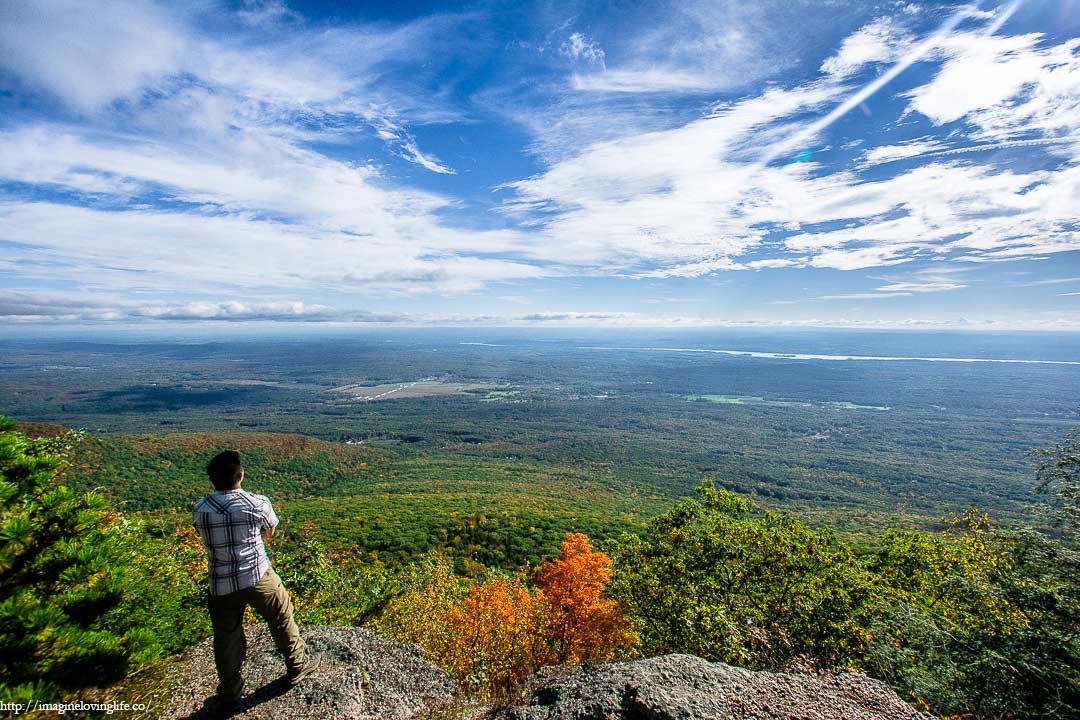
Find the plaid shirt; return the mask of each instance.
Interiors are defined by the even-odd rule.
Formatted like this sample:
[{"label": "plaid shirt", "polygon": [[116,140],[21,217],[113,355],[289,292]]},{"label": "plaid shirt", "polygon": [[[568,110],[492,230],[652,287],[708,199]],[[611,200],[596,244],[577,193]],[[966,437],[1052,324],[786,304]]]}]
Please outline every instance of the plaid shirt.
[{"label": "plaid shirt", "polygon": [[279,521],[268,498],[238,489],[211,494],[194,505],[193,524],[200,534],[207,550],[210,594],[216,596],[228,594],[255,585],[270,567],[261,532],[277,526]]}]

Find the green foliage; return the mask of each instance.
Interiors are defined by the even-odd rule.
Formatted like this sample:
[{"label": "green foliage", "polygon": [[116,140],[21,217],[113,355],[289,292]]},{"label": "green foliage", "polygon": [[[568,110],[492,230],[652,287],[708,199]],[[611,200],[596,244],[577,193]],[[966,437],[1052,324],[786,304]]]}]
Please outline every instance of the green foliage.
[{"label": "green foliage", "polygon": [[807,657],[827,666],[848,663],[859,656],[867,639],[862,624],[876,583],[847,548],[832,533],[813,531],[785,514],[755,513],[751,501],[715,487],[706,480],[698,490],[701,500],[687,499],[652,521],[641,537],[626,536],[612,546],[615,565],[614,597],[624,604],[637,625],[645,653],[685,652],[755,668],[776,668]]},{"label": "green foliage", "polygon": [[73,678],[92,681],[122,676],[127,661],[124,638],[106,628],[103,619],[121,600],[122,590],[109,570],[112,557],[108,540],[109,516],[104,498],[95,493],[78,494],[55,481],[66,451],[75,438],[70,435],[58,439],[30,440],[14,431],[6,421],[0,434],[0,598],[0,678],[7,692],[18,692],[18,687],[41,682],[50,686],[66,685]]},{"label": "green foliage", "polygon": [[399,571],[393,570],[371,556],[365,556],[355,549],[327,549],[319,537],[317,529],[309,523],[299,529],[273,538],[270,551],[275,569],[292,595],[297,622],[330,625],[363,625],[369,623],[399,591]]},{"label": "green foliage", "polygon": [[890,682],[905,698],[943,715],[988,718],[1071,717],[1080,711],[1080,572],[1074,540],[1030,529],[998,530],[976,510],[954,519],[943,533],[887,530],[873,553],[860,558],[832,534],[813,531],[787,516],[754,512],[751,501],[703,483],[699,500],[686,500],[652,521],[641,537],[626,536],[615,545],[615,595],[631,610],[646,653],[685,652],[756,668],[776,667],[799,659],[818,665],[851,665]]},{"label": "green foliage", "polygon": [[74,433],[34,441],[10,429],[9,422],[0,422],[0,619],[0,691],[9,697],[52,697],[59,692],[118,679],[131,668],[163,654],[179,650],[205,633],[190,611],[200,595],[194,590],[182,562],[183,553],[169,552],[139,524],[117,515],[98,492],[80,493],[59,483],[58,476],[72,445],[81,439]]},{"label": "green foliage", "polygon": [[206,554],[200,538],[189,524],[172,528],[167,525],[152,526],[146,520],[115,514],[108,531],[113,558],[110,568],[122,591],[120,603],[103,620],[106,627],[128,638],[129,668],[141,667],[148,662],[180,652],[210,634],[209,614],[206,610]]},{"label": "green foliage", "polygon": [[1077,549],[1077,533],[1080,528],[1080,427],[1067,433],[1062,441],[1046,449],[1038,450],[1033,453],[1040,461],[1036,471],[1036,491],[1050,494],[1052,498],[1049,514],[1054,523],[1060,529],[1068,544]]},{"label": "green foliage", "polygon": [[[78,444],[75,463],[64,482],[79,490],[103,485],[103,492],[130,511],[151,511],[154,517],[172,517],[174,523],[187,524],[189,505],[210,491],[203,467],[215,451],[228,447],[239,449],[245,462],[245,489],[269,495],[287,527],[312,525],[327,547],[354,548],[362,556],[374,553],[383,563],[401,563],[436,547],[448,548],[460,561],[513,569],[524,562],[537,563],[556,552],[567,531],[579,531],[601,540],[638,526],[644,517],[661,508],[662,499],[616,477],[609,469],[591,471],[524,461],[509,461],[463,455],[435,456],[334,444],[299,435],[268,433],[170,433],[158,435],[92,437]],[[306,533],[288,530],[298,538]]]},{"label": "green foliage", "polygon": [[1080,594],[1076,570],[1060,542],[1034,530],[1004,532],[991,527],[986,517],[973,511],[954,521],[949,529],[938,535],[898,531],[887,532],[871,562],[886,590],[870,624],[873,641],[868,649],[866,667],[870,673],[887,680],[901,692],[943,714],[983,717],[1063,717],[1080,710],[1080,645],[1076,620],[1080,615]]}]

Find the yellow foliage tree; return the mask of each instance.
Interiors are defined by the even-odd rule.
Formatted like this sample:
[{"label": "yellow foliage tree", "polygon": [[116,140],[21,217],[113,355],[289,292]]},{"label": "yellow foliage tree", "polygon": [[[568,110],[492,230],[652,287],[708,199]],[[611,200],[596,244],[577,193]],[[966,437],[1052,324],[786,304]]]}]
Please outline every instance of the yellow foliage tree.
[{"label": "yellow foliage tree", "polygon": [[433,661],[444,666],[455,641],[447,621],[450,610],[459,602],[461,582],[454,574],[452,560],[444,554],[433,553],[426,555],[407,580],[400,595],[387,605],[376,623],[377,629],[386,636],[422,647]]}]

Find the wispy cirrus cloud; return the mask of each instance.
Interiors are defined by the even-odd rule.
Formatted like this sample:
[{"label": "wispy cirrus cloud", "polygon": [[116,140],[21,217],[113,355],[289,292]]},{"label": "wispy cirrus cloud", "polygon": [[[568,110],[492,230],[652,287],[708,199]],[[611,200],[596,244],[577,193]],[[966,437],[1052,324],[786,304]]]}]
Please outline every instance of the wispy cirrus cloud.
[{"label": "wispy cirrus cloud", "polygon": [[0,318],[10,322],[36,323],[47,322],[96,322],[119,323],[145,320],[182,322],[205,321],[246,322],[320,322],[349,319],[354,322],[395,322],[405,319],[403,315],[352,312],[344,314],[322,305],[308,305],[301,301],[260,302],[228,300],[175,303],[165,303],[157,301],[134,302],[116,298],[94,300],[57,294],[47,294],[12,291],[0,291]]},{"label": "wispy cirrus cloud", "polygon": [[849,76],[865,68],[868,64],[879,63],[891,63],[901,58],[904,51],[913,44],[913,39],[906,28],[890,17],[884,17],[871,22],[844,39],[840,47],[835,54],[827,58],[821,65],[821,71],[828,74],[841,77]]},{"label": "wispy cirrus cloud", "polygon": [[900,297],[908,297],[913,294],[910,292],[872,292],[870,293],[854,293],[818,296],[816,299],[821,300],[869,300],[884,299]]},{"label": "wispy cirrus cloud", "polygon": [[[794,278],[829,278],[803,284],[807,298],[913,307],[930,292],[976,298],[997,265],[1071,256],[1080,246],[1080,38],[1024,20],[1016,2],[985,7],[721,2],[655,3],[604,14],[585,4],[434,13],[408,20],[306,16],[278,2],[229,9],[118,2],[95,7],[61,0],[33,3],[16,0],[0,9],[0,145],[0,277],[11,287],[75,287],[90,297],[137,292],[155,297],[161,317],[226,318],[229,301],[284,319],[294,307],[306,318],[338,322],[348,308],[434,296],[466,306],[521,301],[537,308],[528,322],[646,323],[629,310],[565,313],[537,295],[545,282],[572,278],[584,296],[611,282],[676,286],[655,298],[711,293],[712,277],[734,275],[762,307],[784,302]],[[101,312],[150,318],[110,299]],[[882,268],[894,276],[869,286],[860,271]],[[783,277],[784,293],[753,292]]]},{"label": "wispy cirrus cloud", "polygon": [[[644,133],[598,143],[533,178],[512,184],[518,195],[508,208],[546,212],[545,230],[609,270],[624,273],[645,265],[641,277],[693,277],[720,271],[743,270],[760,261],[845,270],[901,265],[930,257],[977,263],[1042,256],[1080,249],[1077,212],[1067,200],[1080,190],[1080,175],[1074,160],[1051,170],[1016,169],[993,162],[933,160],[877,178],[863,177],[857,170],[888,161],[930,154],[948,147],[939,139],[927,137],[865,149],[861,166],[839,170],[810,161],[785,166],[773,163],[809,125],[823,132],[826,126],[808,117],[830,117],[853,96],[849,76],[867,64],[897,59],[906,67],[921,56],[938,59],[941,69],[926,83],[909,92],[909,109],[939,122],[966,120],[969,137],[984,137],[990,125],[1064,131],[1080,120],[1075,103],[1080,100],[1074,40],[1056,43],[1036,35],[997,37],[991,33],[1003,14],[958,11],[915,56],[901,52],[910,35],[891,21],[872,23],[843,42],[840,51],[823,64],[824,78],[721,105],[712,115],[669,130]],[[1004,76],[968,93],[956,91],[954,76],[976,86],[974,66],[993,73],[1004,63]],[[777,237],[789,256],[754,257],[762,248],[775,250]],[[1032,98],[1043,98],[1045,112],[1035,113]],[[973,29],[954,29],[963,22]]]},{"label": "wispy cirrus cloud", "polygon": [[559,53],[564,56],[576,61],[580,60],[603,67],[606,54],[602,47],[594,40],[589,39],[582,32],[574,32],[559,46]]},{"label": "wispy cirrus cloud", "polygon": [[[409,53],[414,44],[454,22],[436,17],[389,29],[280,26],[281,12],[260,17],[256,30],[236,29],[226,39],[200,31],[195,15],[154,5],[51,3],[9,3],[0,35],[2,73],[29,96],[46,97],[70,110],[61,121],[10,123],[0,131],[0,181],[38,189],[38,199],[10,198],[0,203],[9,265],[27,279],[62,283],[79,267],[91,284],[139,288],[149,275],[163,289],[212,292],[213,286],[260,287],[270,292],[316,284],[376,293],[467,292],[501,280],[544,275],[543,268],[495,256],[501,253],[528,254],[532,240],[514,231],[474,232],[448,226],[437,214],[456,202],[445,196],[388,182],[381,166],[334,156],[343,132],[389,144],[401,158],[440,175],[455,172],[421,147],[405,124],[415,108],[392,109],[373,85],[371,72]],[[331,152],[311,147],[314,142],[331,142]],[[141,276],[115,270],[120,267],[139,267]],[[53,45],[56,33],[72,42]]]}]

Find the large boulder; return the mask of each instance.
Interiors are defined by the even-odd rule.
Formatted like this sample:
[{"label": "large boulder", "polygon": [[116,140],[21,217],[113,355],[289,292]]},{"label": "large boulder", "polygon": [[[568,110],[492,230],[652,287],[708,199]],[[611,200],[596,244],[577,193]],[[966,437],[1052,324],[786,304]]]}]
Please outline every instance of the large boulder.
[{"label": "large boulder", "polygon": [[[322,664],[312,676],[297,687],[289,688],[282,678],[286,669],[283,659],[275,650],[265,624],[247,627],[248,649],[243,672],[248,692],[230,716],[240,718],[338,718],[356,720],[401,720],[425,715],[454,701],[455,683],[443,670],[426,661],[420,648],[386,639],[360,628],[302,625],[301,633],[310,648],[323,656]],[[221,717],[212,700],[217,682],[211,639],[189,648],[173,671],[174,692],[160,717],[164,719]]]},{"label": "large boulder", "polygon": [[624,662],[550,669],[528,680],[523,705],[497,711],[488,716],[493,720],[932,720],[933,716],[917,711],[904,702],[886,684],[858,673],[813,674],[754,672],[688,655],[670,655]]}]

